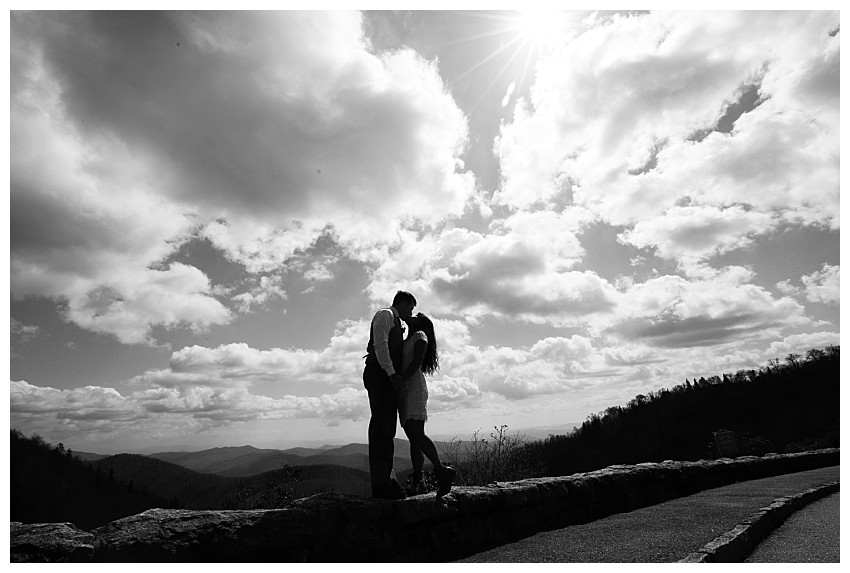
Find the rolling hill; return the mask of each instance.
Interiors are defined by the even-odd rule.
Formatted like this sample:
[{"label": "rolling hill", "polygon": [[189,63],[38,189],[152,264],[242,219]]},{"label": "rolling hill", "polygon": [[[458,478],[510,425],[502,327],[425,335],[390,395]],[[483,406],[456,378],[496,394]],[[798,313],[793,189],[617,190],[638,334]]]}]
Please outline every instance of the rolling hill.
[{"label": "rolling hill", "polygon": [[[136,489],[148,491],[162,498],[169,499],[173,505],[188,509],[222,509],[226,499],[235,497],[239,489],[249,487],[260,491],[271,481],[280,482],[280,467],[247,477],[225,476],[194,471],[173,463],[147,456],[132,454],[120,454],[95,461],[92,465],[106,474],[113,475],[116,480],[133,483]],[[324,491],[332,491],[357,495],[367,495],[370,490],[369,472],[343,466],[314,464],[300,467],[300,475],[295,487],[296,498]]]},{"label": "rolling hill", "polygon": [[11,520],[27,523],[70,522],[83,529],[93,528],[119,518],[138,513],[152,507],[168,507],[168,500],[133,486],[127,481],[116,479],[113,472],[99,470],[62,447],[52,447],[36,434],[28,438],[13,428],[11,435],[9,462],[9,515]]},{"label": "rolling hill", "polygon": [[[279,468],[285,464],[293,465],[301,456],[270,449],[259,449],[246,445],[237,447],[222,447],[209,449],[196,452],[163,452],[151,454],[148,457],[168,462],[202,473],[224,474],[224,473],[246,465],[253,465],[262,460],[269,460],[268,467],[252,473],[260,473],[267,470]],[[232,475],[251,475],[238,472]]]},{"label": "rolling hill", "polygon": [[[368,454],[368,444],[351,443],[341,446],[325,446],[318,448],[297,447],[284,450],[255,448],[249,445],[234,447],[221,447],[191,452],[162,452],[149,454],[148,457],[171,463],[196,472],[227,477],[246,477],[280,469],[285,466],[327,466],[336,465],[369,473]],[[397,474],[406,475],[412,467],[409,455],[409,442],[400,438],[395,438],[394,468]],[[574,428],[574,423],[555,427],[520,430],[519,434],[529,441],[540,436],[565,434]],[[450,441],[434,441],[442,458],[447,458],[447,453],[453,449]],[[479,438],[489,438],[488,432],[480,432]],[[456,440],[454,444],[462,446],[466,441]],[[466,448],[456,447],[458,454]]]},{"label": "rolling hill", "polygon": [[[368,472],[368,444],[351,443],[343,446],[328,448],[295,448],[287,450],[260,449],[249,446],[215,448],[194,452],[163,452],[151,454],[147,457],[169,462],[197,472],[230,477],[245,477],[279,469],[286,465],[295,466],[336,465]],[[411,467],[408,441],[396,438],[395,443],[395,467],[397,471],[402,471]]]}]

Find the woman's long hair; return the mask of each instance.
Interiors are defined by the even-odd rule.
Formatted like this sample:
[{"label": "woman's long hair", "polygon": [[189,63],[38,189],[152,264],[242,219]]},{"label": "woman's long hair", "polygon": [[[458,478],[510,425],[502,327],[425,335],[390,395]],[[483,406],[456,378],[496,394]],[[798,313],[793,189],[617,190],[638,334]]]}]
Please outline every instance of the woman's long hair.
[{"label": "woman's long hair", "polygon": [[425,333],[428,339],[428,345],[423,358],[421,366],[421,371],[426,374],[430,375],[436,372],[439,368],[439,361],[437,347],[437,343],[434,331],[434,326],[431,320],[424,314],[418,312],[417,317],[418,321],[417,328]]}]

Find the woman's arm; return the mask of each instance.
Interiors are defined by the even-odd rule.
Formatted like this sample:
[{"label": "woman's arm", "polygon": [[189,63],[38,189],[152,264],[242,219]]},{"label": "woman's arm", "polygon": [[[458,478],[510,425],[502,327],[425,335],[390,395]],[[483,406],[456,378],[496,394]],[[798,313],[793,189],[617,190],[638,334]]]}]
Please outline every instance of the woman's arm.
[{"label": "woman's arm", "polygon": [[402,374],[402,379],[407,379],[415,374],[415,373],[421,366],[428,343],[426,340],[417,340],[414,344],[413,356],[411,362]]}]

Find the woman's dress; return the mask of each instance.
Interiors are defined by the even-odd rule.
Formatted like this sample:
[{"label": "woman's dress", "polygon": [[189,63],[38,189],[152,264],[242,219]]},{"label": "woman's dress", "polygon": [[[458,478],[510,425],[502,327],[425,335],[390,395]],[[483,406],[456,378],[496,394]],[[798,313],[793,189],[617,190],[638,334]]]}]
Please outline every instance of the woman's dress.
[{"label": "woman's dress", "polygon": [[[399,412],[399,419],[402,425],[409,419],[427,421],[427,407],[428,392],[425,377],[421,369],[417,369],[415,373],[396,388],[396,394]],[[415,343],[420,340],[427,342],[427,337],[423,331],[415,331],[405,341],[403,347],[403,360],[402,371],[406,370],[413,358]]]}]

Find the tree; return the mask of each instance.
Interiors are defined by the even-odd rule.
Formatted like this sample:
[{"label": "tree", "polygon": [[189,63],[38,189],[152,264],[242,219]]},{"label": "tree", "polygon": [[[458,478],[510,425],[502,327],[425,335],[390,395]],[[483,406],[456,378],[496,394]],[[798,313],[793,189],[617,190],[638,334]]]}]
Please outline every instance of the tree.
[{"label": "tree", "polygon": [[821,359],[826,356],[826,352],[822,350],[818,349],[811,349],[807,351],[806,356],[807,361],[816,361]]},{"label": "tree", "polygon": [[797,369],[800,367],[801,355],[794,353],[789,353],[786,357],[786,361],[792,368]]}]

